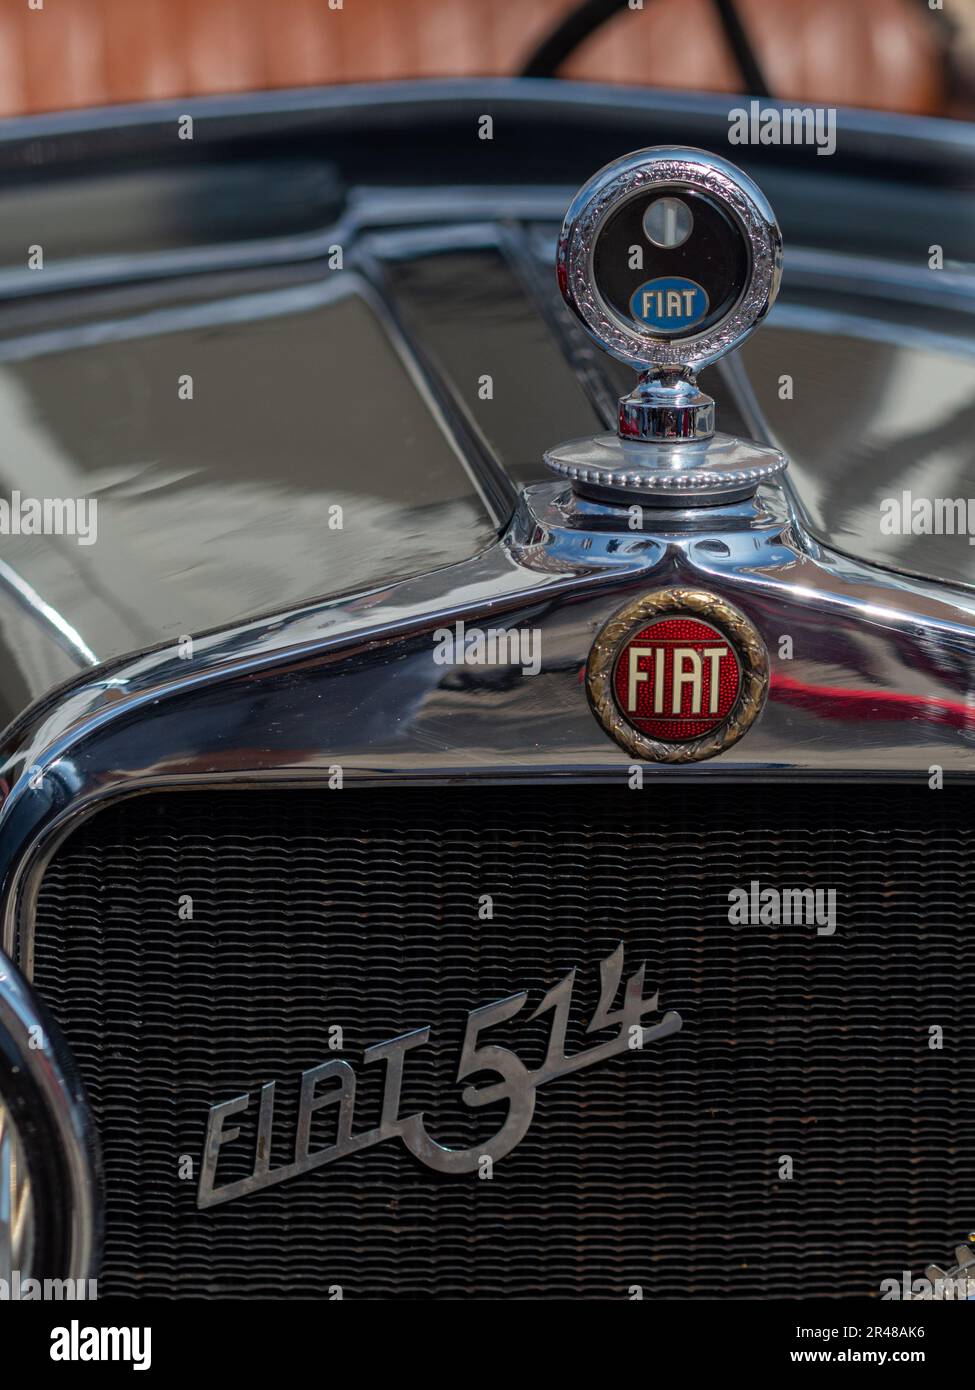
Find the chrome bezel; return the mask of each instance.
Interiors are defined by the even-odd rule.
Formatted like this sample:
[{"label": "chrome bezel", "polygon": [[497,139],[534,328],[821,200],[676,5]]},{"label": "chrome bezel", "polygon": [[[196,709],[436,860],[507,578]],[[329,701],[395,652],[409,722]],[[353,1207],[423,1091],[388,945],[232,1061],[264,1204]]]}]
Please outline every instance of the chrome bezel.
[{"label": "chrome bezel", "polygon": [[[765,317],[775,300],[781,277],[783,240],[773,211],[756,183],[727,160],[702,150],[680,147],[662,147],[634,152],[604,167],[585,184],[570,204],[560,233],[558,253],[560,287],[564,297],[592,338],[611,354],[639,371],[658,366],[689,366],[697,370],[741,344]],[[752,265],[743,291],[727,316],[703,332],[678,339],[666,339],[629,325],[605,303],[595,284],[592,261],[596,240],[608,216],[648,187],[693,189],[720,199],[739,221],[748,245]]]},{"label": "chrome bezel", "polygon": [[19,1139],[22,1160],[32,1194],[31,1253],[27,1277],[87,1280],[95,1273],[100,1249],[101,1207],[98,1149],[94,1122],[83,1087],[66,1046],[54,1022],[6,953],[0,950],[0,1101]]}]

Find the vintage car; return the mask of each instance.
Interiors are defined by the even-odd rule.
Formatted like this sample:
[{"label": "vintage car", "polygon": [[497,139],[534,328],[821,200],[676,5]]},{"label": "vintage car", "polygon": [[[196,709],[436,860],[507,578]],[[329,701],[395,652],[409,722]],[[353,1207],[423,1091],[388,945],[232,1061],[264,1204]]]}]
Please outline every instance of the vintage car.
[{"label": "vintage car", "polygon": [[0,814],[0,1278],[95,1278],[102,1296],[632,1298],[879,1296],[884,1282],[962,1252],[975,1222],[975,817],[975,468],[975,136],[965,123],[841,110],[829,159],[813,143],[730,141],[727,99],[560,83],[482,80],[269,93],[8,121],[0,131],[2,803]]}]

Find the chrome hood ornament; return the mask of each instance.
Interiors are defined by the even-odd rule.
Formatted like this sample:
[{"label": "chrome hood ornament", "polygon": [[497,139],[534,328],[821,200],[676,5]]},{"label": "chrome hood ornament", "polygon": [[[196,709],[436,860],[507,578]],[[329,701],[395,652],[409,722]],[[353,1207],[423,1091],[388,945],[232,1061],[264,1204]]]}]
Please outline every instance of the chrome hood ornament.
[{"label": "chrome hood ornament", "polygon": [[758,187],[730,162],[697,149],[662,147],[632,153],[600,170],[577,194],[566,213],[558,245],[557,270],[561,292],[591,337],[609,353],[642,373],[633,391],[620,400],[618,433],[568,442],[545,453],[546,464],[583,494],[605,502],[636,501],[655,506],[702,506],[740,501],[787,467],[787,459],[777,450],[714,432],[714,401],[699,388],[695,372],[740,345],[765,317],[778,292],[782,260],[781,234],[772,209]]}]

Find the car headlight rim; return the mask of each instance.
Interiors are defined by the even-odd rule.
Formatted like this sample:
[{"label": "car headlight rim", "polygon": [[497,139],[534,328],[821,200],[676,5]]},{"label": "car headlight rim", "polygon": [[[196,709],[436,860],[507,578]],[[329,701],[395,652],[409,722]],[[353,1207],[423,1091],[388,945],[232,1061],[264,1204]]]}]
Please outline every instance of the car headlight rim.
[{"label": "car headlight rim", "polygon": [[[8,1187],[0,1195],[0,1219],[11,1220],[14,1200],[26,1202],[17,1249],[3,1253],[4,1238],[13,1246],[12,1233],[0,1232],[0,1265],[6,1259],[22,1278],[87,1280],[94,1275],[100,1241],[100,1187],[97,1143],[89,1106],[66,1046],[47,1010],[7,956],[0,952],[0,1107],[7,1136],[8,1159],[6,1173],[0,1172]],[[21,1267],[24,1255],[29,1255],[29,1268]],[[8,1278],[1,1267],[0,1278]]]}]

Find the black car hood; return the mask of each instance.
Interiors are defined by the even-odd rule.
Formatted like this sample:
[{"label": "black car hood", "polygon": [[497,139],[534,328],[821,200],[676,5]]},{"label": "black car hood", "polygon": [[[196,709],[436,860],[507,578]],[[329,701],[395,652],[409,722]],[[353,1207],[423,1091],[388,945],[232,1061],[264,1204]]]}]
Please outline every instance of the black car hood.
[{"label": "black car hood", "polygon": [[[560,305],[552,268],[556,225],[576,183],[624,149],[675,139],[727,153],[727,102],[541,83],[477,83],[296,94],[193,104],[201,143],[159,162],[175,107],[9,123],[0,156],[10,180],[0,291],[7,295],[0,358],[1,484],[14,512],[25,498],[96,499],[97,538],[0,534],[5,646],[13,653],[27,621],[39,623],[61,653],[57,660],[18,660],[27,699],[84,665],[470,557],[503,530],[521,485],[542,478],[545,447],[607,427],[630,373],[593,351]],[[975,551],[965,535],[888,534],[881,520],[886,499],[911,491],[960,498],[975,492],[975,297],[972,133],[964,126],[845,113],[834,160],[818,160],[814,150],[748,150],[743,162],[771,196],[787,236],[782,296],[768,323],[733,361],[706,374],[723,429],[776,442],[790,454],[795,515],[813,537],[863,560],[960,584],[975,583]],[[947,269],[933,273],[917,236],[915,168],[923,168],[930,208],[944,210]],[[470,122],[487,99],[495,103],[500,148],[481,151]],[[43,272],[18,265],[31,206],[39,220],[28,241],[46,247]]]}]

